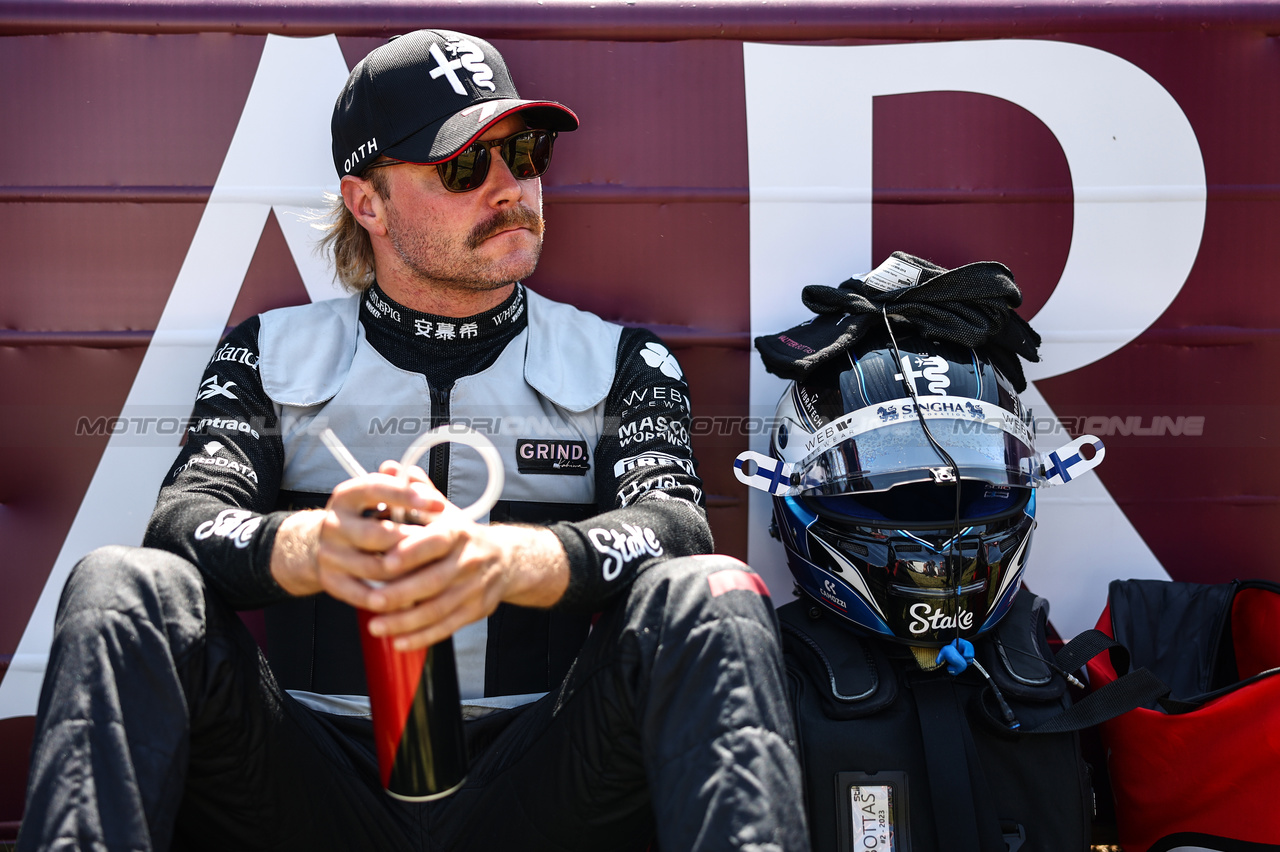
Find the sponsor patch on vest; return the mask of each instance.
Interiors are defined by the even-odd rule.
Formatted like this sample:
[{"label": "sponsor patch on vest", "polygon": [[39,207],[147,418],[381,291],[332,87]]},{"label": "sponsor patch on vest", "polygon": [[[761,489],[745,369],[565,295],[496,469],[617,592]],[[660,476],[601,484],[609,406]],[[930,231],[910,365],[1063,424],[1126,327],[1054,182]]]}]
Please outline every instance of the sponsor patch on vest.
[{"label": "sponsor patch on vest", "polygon": [[521,439],[516,441],[516,457],[519,474],[584,475],[590,468],[590,455],[585,441],[573,440]]}]

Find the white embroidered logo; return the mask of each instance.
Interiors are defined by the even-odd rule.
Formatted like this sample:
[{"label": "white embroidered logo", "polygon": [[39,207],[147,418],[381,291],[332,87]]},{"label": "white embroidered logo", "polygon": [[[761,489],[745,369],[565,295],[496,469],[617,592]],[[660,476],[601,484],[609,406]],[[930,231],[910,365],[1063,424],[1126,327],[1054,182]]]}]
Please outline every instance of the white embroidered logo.
[{"label": "white embroidered logo", "polygon": [[918,378],[924,378],[928,383],[927,387],[930,393],[941,395],[946,395],[950,382],[947,373],[949,365],[946,359],[936,355],[923,358],[916,356],[916,366],[921,367],[920,371],[912,370],[910,362],[912,356],[903,355],[901,359],[902,372],[894,374],[894,379],[901,382],[905,377],[913,382]]},{"label": "white embroidered logo", "polygon": [[484,55],[480,48],[469,40],[451,41],[446,47],[456,56],[460,54],[461,66],[471,73],[473,84],[478,88],[496,91],[496,87],[492,81],[494,73],[490,66],[486,63]]},{"label": "white embroidered logo", "polygon": [[438,66],[430,71],[430,77],[435,80],[442,76],[446,76],[454,91],[460,95],[466,95],[466,90],[454,72],[463,65],[460,59],[447,60],[437,45],[433,43],[429,48],[431,55],[436,59]]},{"label": "white embroidered logo", "polygon": [[611,581],[617,578],[626,564],[645,555],[659,556],[663,554],[663,549],[654,531],[648,527],[643,528],[623,523],[621,531],[612,529],[594,528],[588,531],[588,536],[595,548],[606,557],[602,567],[603,580]]},{"label": "white embroidered logo", "polygon": [[681,379],[683,374],[679,364],[667,348],[657,343],[648,342],[640,354],[648,365],[658,369],[665,375],[674,379]]},{"label": "white embroidered logo", "polygon": [[223,510],[215,519],[202,523],[193,534],[196,540],[205,540],[214,535],[231,540],[236,547],[242,549],[250,544],[254,533],[260,525],[262,517],[245,510]]},{"label": "white embroidered logo", "polygon": [[261,436],[251,423],[234,418],[202,418],[197,425],[188,428],[189,432],[196,434],[204,434],[210,429],[237,432],[249,435],[258,440]]},{"label": "white embroidered logo", "polygon": [[476,114],[477,123],[483,124],[497,109],[497,103],[493,102],[486,102],[481,104],[477,104],[460,111],[459,115],[467,115]]},{"label": "white embroidered logo", "polygon": [[430,78],[437,79],[443,76],[447,78],[454,92],[460,95],[467,95],[467,91],[455,72],[459,69],[464,69],[471,73],[472,83],[478,88],[496,91],[496,87],[492,81],[493,71],[484,60],[484,54],[475,44],[467,40],[448,41],[445,48],[456,58],[448,60],[437,44],[430,44],[429,51],[437,63],[437,67],[430,71]]},{"label": "white embroidered logo", "polygon": [[201,385],[201,390],[197,397],[197,400],[205,400],[217,396],[222,396],[231,399],[239,399],[235,395],[230,392],[230,388],[236,386],[235,382],[229,381],[221,385],[217,383],[218,376],[216,374],[205,380]]},{"label": "white embroidered logo", "polygon": [[217,454],[225,447],[220,441],[209,441],[201,447],[204,455],[194,454],[189,457],[188,461],[174,470],[173,475],[175,481],[185,471],[195,466],[223,468],[243,476],[256,485],[259,481],[256,472],[250,465],[242,463]]}]

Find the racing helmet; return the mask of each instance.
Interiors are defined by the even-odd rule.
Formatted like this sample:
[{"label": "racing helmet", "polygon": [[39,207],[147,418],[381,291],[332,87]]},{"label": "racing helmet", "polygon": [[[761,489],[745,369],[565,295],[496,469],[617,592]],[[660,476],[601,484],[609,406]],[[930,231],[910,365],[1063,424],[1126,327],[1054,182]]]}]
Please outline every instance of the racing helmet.
[{"label": "racing helmet", "polygon": [[894,341],[883,334],[864,341],[805,379],[792,382],[780,400],[771,429],[770,450],[786,480],[773,491],[774,522],[798,588],[845,624],[909,645],[933,648],[991,630],[1008,610],[1019,587],[1035,525],[1035,485],[1044,484],[1044,464],[1036,453],[1032,418],[1005,377],[977,349],[901,335]]}]

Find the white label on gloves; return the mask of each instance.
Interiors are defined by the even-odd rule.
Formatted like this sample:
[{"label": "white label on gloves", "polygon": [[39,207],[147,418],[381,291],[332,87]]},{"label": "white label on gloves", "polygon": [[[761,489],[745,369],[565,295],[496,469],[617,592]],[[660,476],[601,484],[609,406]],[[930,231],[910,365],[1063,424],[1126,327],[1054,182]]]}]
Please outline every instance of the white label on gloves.
[{"label": "white label on gloves", "polygon": [[864,283],[868,286],[878,290],[887,292],[916,286],[919,282],[922,271],[921,267],[904,260],[891,256],[875,269],[864,276]]}]

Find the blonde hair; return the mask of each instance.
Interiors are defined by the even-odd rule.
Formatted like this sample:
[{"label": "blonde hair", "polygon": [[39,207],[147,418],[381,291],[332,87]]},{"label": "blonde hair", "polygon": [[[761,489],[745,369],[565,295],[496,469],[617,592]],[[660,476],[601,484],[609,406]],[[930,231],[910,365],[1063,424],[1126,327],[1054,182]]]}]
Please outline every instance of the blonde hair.
[{"label": "blonde hair", "polygon": [[[374,255],[369,234],[346,206],[342,197],[326,193],[326,198],[330,203],[330,209],[315,226],[325,232],[319,242],[318,251],[332,257],[337,279],[348,290],[355,293],[362,293],[370,287],[375,279]],[[384,199],[389,199],[389,190],[385,177],[380,170],[367,170],[367,178],[376,193]]]}]

